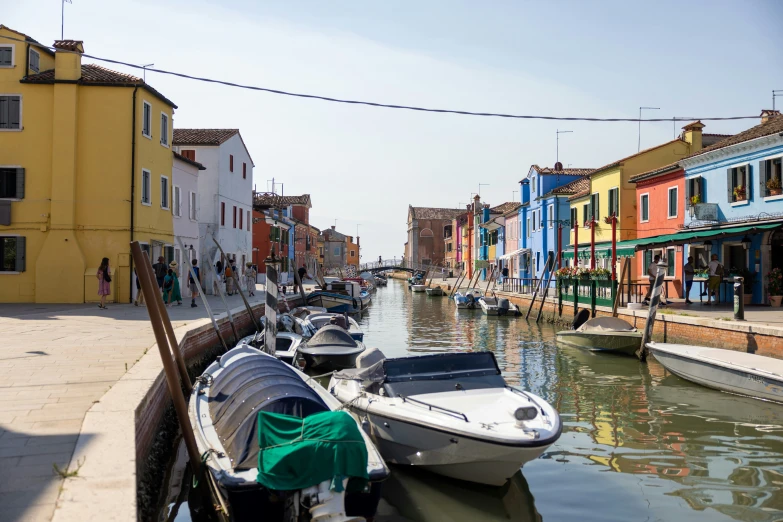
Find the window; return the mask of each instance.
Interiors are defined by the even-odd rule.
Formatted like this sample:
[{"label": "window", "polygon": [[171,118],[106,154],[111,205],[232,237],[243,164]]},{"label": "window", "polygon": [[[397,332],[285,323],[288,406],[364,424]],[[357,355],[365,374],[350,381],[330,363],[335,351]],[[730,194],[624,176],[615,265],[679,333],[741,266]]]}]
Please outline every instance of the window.
[{"label": "window", "polygon": [[181,217],[181,190],[179,186],[173,186],[173,215],[177,217]]},{"label": "window", "polygon": [[548,208],[548,228],[552,229],[553,228],[554,220],[554,205],[550,205]]},{"label": "window", "polygon": [[705,202],[704,200],[702,176],[696,176],[686,180],[686,208],[690,208],[692,205]]},{"label": "window", "polygon": [[233,228],[237,229],[237,207],[235,206],[233,206]]},{"label": "window", "polygon": [[649,194],[641,194],[640,197],[640,222],[644,223],[649,221]]},{"label": "window", "polygon": [[142,135],[148,138],[151,138],[151,104],[145,101],[143,103],[142,128]]},{"label": "window", "polygon": [[571,226],[572,228],[576,226],[578,226],[578,212],[576,208],[572,207],[570,210],[570,216]]},{"label": "window", "polygon": [[334,248],[334,254],[335,256],[339,256],[340,254],[340,248],[339,246]]},{"label": "window", "polygon": [[161,126],[160,133],[161,131],[160,143],[168,148],[169,142],[168,138],[169,134],[169,118],[167,114],[161,112]]},{"label": "window", "polygon": [[751,199],[751,182],[750,165],[744,165],[727,169],[728,202],[732,203],[748,201]]},{"label": "window", "polygon": [[180,154],[184,157],[192,161],[196,161],[195,154],[196,150],[180,150]]},{"label": "window", "polygon": [[243,229],[243,218],[244,214],[240,207],[239,212],[239,229]]},{"label": "window", "polygon": [[0,249],[2,256],[0,259],[0,272],[24,272],[26,269],[26,238],[18,236],[12,237],[0,237]]},{"label": "window", "polygon": [[0,45],[0,67],[14,67],[14,45]]},{"label": "window", "polygon": [[355,252],[354,250],[350,250],[350,255],[351,257],[355,257]]},{"label": "window", "polygon": [[225,226],[225,202],[221,202],[221,219],[220,217],[221,222],[221,226]]},{"label": "window", "polygon": [[782,194],[783,180],[783,175],[782,164],[783,158],[779,157],[768,160],[764,160],[760,162],[760,186],[762,197],[778,196]]},{"label": "window", "polygon": [[243,162],[243,179],[246,179],[247,175],[247,166],[245,162]]},{"label": "window", "polygon": [[668,190],[668,218],[676,218],[678,215],[678,187],[670,187]]},{"label": "window", "polygon": [[528,238],[532,237],[531,236],[531,219],[529,216],[526,221],[527,235]]},{"label": "window", "polygon": [[36,73],[40,72],[40,54],[36,51],[34,49],[30,49],[29,60],[29,69]]},{"label": "window", "polygon": [[583,207],[583,222],[586,226],[590,219],[590,205],[588,204],[584,204]]},{"label": "window", "polygon": [[229,166],[230,168],[230,172],[233,172],[234,170],[234,160],[233,155],[230,155],[230,162]]},{"label": "window", "polygon": [[535,177],[532,177],[531,180],[531,194],[534,198],[536,191],[536,181]]},{"label": "window", "polygon": [[667,263],[666,276],[671,277],[675,276],[675,248],[668,248],[666,251],[666,261]]},{"label": "window", "polygon": [[21,121],[22,99],[20,95],[0,95],[0,130],[21,130]]},{"label": "window", "polygon": [[169,209],[169,181],[167,176],[161,176],[161,208],[167,210]]},{"label": "window", "polygon": [[452,252],[453,250],[453,245],[450,241],[448,244],[447,242],[447,252]]},{"label": "window", "polygon": [[246,218],[247,224],[247,231],[250,231],[251,229],[251,217],[250,210],[248,210],[247,213],[247,220]]},{"label": "window", "polygon": [[197,211],[196,213],[197,206],[196,197],[196,193],[191,191],[189,194],[189,219],[193,221],[197,221]]},{"label": "window", "polygon": [[0,198],[23,199],[25,190],[25,169],[16,167],[0,167]]},{"label": "window", "polygon": [[614,215],[615,217],[619,216],[619,188],[613,188],[608,191],[608,216],[610,217]]},{"label": "window", "polygon": [[592,217],[593,217],[595,221],[599,221],[599,193],[595,193],[591,195],[590,205]]},{"label": "window", "polygon": [[142,168],[141,198],[141,203],[145,205],[151,205],[151,172]]}]

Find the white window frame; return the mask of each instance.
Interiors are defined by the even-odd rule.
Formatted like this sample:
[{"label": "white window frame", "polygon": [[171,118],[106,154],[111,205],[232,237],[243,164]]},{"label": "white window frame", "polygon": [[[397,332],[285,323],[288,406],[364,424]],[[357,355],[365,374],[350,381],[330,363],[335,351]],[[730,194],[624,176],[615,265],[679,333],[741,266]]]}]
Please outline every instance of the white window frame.
[{"label": "white window frame", "polygon": [[[170,191],[170,186],[169,177],[164,175],[160,175],[161,187],[161,209],[166,210],[171,210]],[[163,180],[167,181],[166,182],[166,189],[164,193],[163,186]],[[165,193],[166,199],[166,205],[164,205],[163,197]]]},{"label": "white window frame", "polygon": [[527,237],[530,238],[531,238],[531,232],[532,234],[531,225],[531,218],[529,217],[527,217]]},{"label": "white window frame", "polygon": [[10,44],[2,43],[4,44],[0,44],[0,47],[5,48],[10,48],[11,50],[11,65],[0,65],[0,69],[8,69],[13,68],[16,66],[15,61],[15,44]]},{"label": "white window frame", "polygon": [[[777,159],[781,159],[782,164],[781,179],[783,183],[783,154],[777,154],[772,156],[764,158],[759,160],[759,162],[764,162],[769,161],[771,162]],[[783,200],[783,195],[776,196],[765,196],[762,198],[764,202],[769,202],[774,201]],[[762,169],[758,168],[759,176]],[[766,179],[763,184],[766,186]]]},{"label": "white window frame", "polygon": [[[142,172],[140,189],[141,195],[141,204],[147,206],[151,206],[151,171],[147,169],[142,168],[141,170]],[[148,190],[147,199],[145,202],[145,196],[144,192],[145,188],[145,178],[146,178]]]},{"label": "white window frame", "polygon": [[181,197],[181,187],[173,184],[172,191],[172,213],[174,217],[181,217],[182,204]]},{"label": "white window frame", "polygon": [[[142,119],[141,132],[143,136],[149,139],[152,139],[152,135],[151,131],[152,125],[152,104],[143,99],[142,112]],[[144,130],[146,121],[145,120],[145,113],[149,115],[147,129],[148,127],[149,134],[145,134]],[[148,107],[148,111],[144,110]]]},{"label": "white window frame", "polygon": [[[34,71],[35,73],[39,73],[40,71],[40,53],[31,47],[30,49],[29,60],[30,70]],[[32,64],[33,66],[33,62],[32,57],[34,53],[37,57],[38,65],[38,69],[33,69]]]},{"label": "white window frame", "polygon": [[19,97],[19,107],[20,105],[19,114],[19,128],[0,129],[0,132],[20,132],[24,129],[23,120],[23,109],[24,101],[23,97],[21,93],[6,93],[0,92],[0,96]]},{"label": "white window frame", "polygon": [[[170,119],[167,113],[161,111],[161,117],[160,121],[161,131],[161,135],[160,142],[163,147],[170,148],[170,143],[169,136],[171,131],[170,130]],[[165,133],[163,129],[163,124],[164,120],[166,123],[166,128]]]},{"label": "white window frame", "polygon": [[548,225],[547,225],[549,229],[553,229],[554,221],[554,204],[548,206]]},{"label": "white window frame", "polygon": [[535,195],[536,191],[536,187],[535,176],[534,176],[532,177],[531,178],[531,197]]},{"label": "white window frame", "polygon": [[[650,212],[649,197],[649,193],[641,193],[639,196],[639,223],[645,223],[649,222]],[[642,215],[643,210],[642,199],[646,197],[647,199],[647,219],[643,219],[643,213]]]},{"label": "white window frame", "polygon": [[[678,217],[679,209],[678,201],[679,195],[678,186],[668,187],[667,194],[667,219],[675,219]],[[672,216],[671,201],[672,201],[671,196],[671,191],[675,191],[675,212]]]},{"label": "white window frame", "polygon": [[196,192],[192,191],[189,191],[189,201],[188,201],[189,219],[195,223],[197,220],[197,201]]}]

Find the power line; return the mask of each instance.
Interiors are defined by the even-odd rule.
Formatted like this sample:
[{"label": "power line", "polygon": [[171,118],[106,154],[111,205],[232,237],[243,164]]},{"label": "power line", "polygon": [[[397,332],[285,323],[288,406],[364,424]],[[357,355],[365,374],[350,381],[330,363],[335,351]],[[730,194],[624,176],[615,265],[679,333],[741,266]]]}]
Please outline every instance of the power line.
[{"label": "power line", "polygon": [[[82,54],[82,56],[95,60],[187,79],[191,80],[280,95],[345,104],[433,113],[516,119],[562,121],[613,122],[651,122],[672,121],[672,118],[655,118],[651,119],[629,118],[561,117],[563,116],[525,115],[432,108],[376,102],[329,97],[320,95],[293,92],[265,87],[242,84],[228,81],[202,77],[161,69],[152,68],[112,59],[99,57],[94,55]],[[757,115],[751,116],[703,117],[697,119],[704,121],[718,121],[752,119],[757,119]],[[37,43],[6,36],[1,37],[52,50],[54,48]],[[680,119],[676,118],[675,121],[692,121],[689,119]],[[76,52],[59,49],[56,52]]]}]

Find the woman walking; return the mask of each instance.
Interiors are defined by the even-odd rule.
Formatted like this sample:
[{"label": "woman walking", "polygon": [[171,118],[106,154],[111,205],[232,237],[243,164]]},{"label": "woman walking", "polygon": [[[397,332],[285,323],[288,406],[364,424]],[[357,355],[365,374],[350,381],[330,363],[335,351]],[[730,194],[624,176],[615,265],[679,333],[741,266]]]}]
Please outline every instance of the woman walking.
[{"label": "woman walking", "polygon": [[254,296],[256,281],[256,272],[253,267],[251,262],[246,263],[245,278],[246,286],[249,296]]},{"label": "woman walking", "polygon": [[227,295],[233,295],[234,289],[234,281],[233,276],[234,272],[231,267],[230,263],[227,263],[225,268],[226,286],[226,291]]},{"label": "woman walking", "polygon": [[176,261],[172,261],[169,268],[172,273],[173,277],[173,286],[171,304],[175,301],[177,302],[177,305],[182,305],[182,300],[181,289],[179,279],[178,268],[178,264]]},{"label": "woman walking", "polygon": [[175,270],[177,264],[173,262],[169,267],[167,274],[164,278],[163,289],[163,301],[168,307],[176,301],[181,305],[182,301],[177,274]]},{"label": "woman walking", "polygon": [[98,279],[98,294],[100,297],[100,304],[97,306],[101,309],[108,309],[105,305],[106,296],[110,294],[111,289],[110,284],[112,280],[110,273],[109,258],[104,257],[96,274],[96,278]]}]

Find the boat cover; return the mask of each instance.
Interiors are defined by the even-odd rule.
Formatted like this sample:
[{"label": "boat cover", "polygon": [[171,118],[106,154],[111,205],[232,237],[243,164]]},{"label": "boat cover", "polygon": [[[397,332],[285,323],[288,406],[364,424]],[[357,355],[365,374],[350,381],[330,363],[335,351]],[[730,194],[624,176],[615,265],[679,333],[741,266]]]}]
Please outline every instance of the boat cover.
[{"label": "boat cover", "polygon": [[250,469],[256,466],[258,448],[254,441],[259,411],[269,412],[301,417],[329,410],[317,393],[287,364],[275,358],[259,354],[241,359],[225,367],[208,387],[210,415],[215,429],[235,469]]},{"label": "boat cover", "polygon": [[349,491],[362,491],[370,478],[367,471],[368,457],[366,444],[354,419],[346,411],[329,411],[314,414],[304,418],[261,411],[257,415],[259,453],[257,482],[269,489],[287,491],[304,489],[328,480],[332,481],[331,489],[337,492],[343,491],[343,478],[352,478],[348,484]]},{"label": "boat cover", "polygon": [[328,324],[320,328],[302,347],[300,351],[310,354],[321,353],[337,354],[354,353],[363,349],[362,345],[358,344],[345,329],[335,325]]},{"label": "boat cover", "polygon": [[624,320],[614,317],[598,317],[589,320],[580,326],[576,331],[632,331],[636,329],[633,326]]}]

